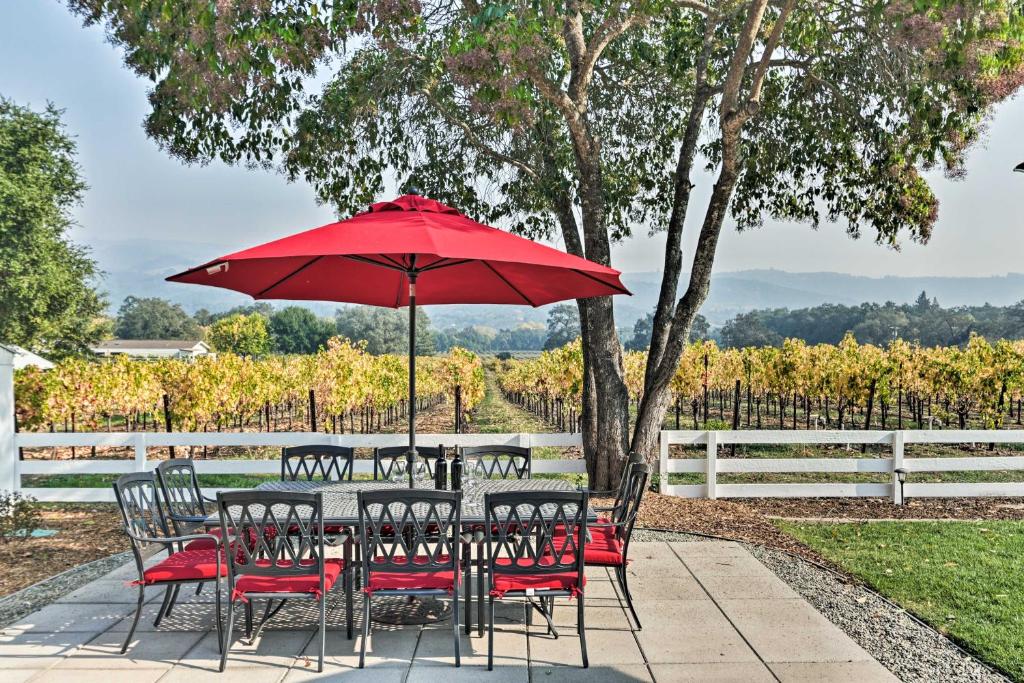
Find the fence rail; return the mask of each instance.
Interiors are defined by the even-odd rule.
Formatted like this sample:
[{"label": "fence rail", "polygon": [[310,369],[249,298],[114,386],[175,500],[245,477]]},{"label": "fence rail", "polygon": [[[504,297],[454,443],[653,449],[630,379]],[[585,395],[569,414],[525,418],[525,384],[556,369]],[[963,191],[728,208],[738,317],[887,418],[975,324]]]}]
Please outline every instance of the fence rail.
[{"label": "fence rail", "polygon": [[[309,432],[259,433],[18,433],[14,439],[15,448],[82,447],[116,447],[132,449],[135,457],[115,460],[14,460],[14,489],[44,502],[110,502],[114,501],[112,488],[75,488],[67,487],[21,488],[21,475],[121,474],[149,470],[156,464],[148,458],[148,448],[173,446],[248,447],[280,447],[312,444],[363,447],[367,448],[406,445],[408,436],[401,434],[330,434]],[[416,441],[423,446],[441,444],[446,446],[511,445],[526,447],[581,447],[582,442],[580,434],[556,433],[502,433],[498,434],[420,434]],[[280,459],[250,459],[226,458],[194,461],[198,474],[280,474]],[[538,474],[586,474],[585,462],[580,459],[536,459],[531,470]],[[373,474],[372,459],[356,459],[353,468],[354,474]],[[212,495],[219,489],[203,488],[207,495]]]},{"label": "fence rail", "polygon": [[[661,432],[659,466],[661,493],[689,498],[842,497],[885,497],[900,505],[905,497],[945,497],[1024,496],[1024,482],[907,482],[901,485],[897,470],[913,473],[969,471],[1024,471],[1024,456],[925,458],[905,457],[905,445],[910,444],[949,444],[982,443],[1024,444],[1024,430],[866,430],[860,431],[840,430],[801,431],[777,430],[700,431],[688,430],[666,430]],[[720,457],[720,447],[734,445],[880,445],[890,447],[890,457],[806,458],[746,458]],[[731,473],[868,473],[889,475],[889,483],[719,483],[718,474]],[[670,458],[672,445],[704,446],[704,458]],[[670,484],[670,474],[695,473],[706,475],[704,484]]]}]

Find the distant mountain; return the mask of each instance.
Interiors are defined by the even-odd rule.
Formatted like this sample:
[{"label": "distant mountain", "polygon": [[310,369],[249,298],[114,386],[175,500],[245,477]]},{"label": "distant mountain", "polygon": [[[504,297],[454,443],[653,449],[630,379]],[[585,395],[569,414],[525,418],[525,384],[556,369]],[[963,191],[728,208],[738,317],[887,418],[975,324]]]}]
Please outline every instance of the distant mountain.
[{"label": "distant mountain", "polygon": [[[853,305],[865,302],[911,302],[924,290],[944,307],[985,304],[1005,306],[1024,299],[1024,273],[982,277],[907,277],[891,276],[876,278],[832,272],[794,273],[770,269],[718,273],[713,276],[709,298],[701,311],[713,325],[720,326],[738,313],[761,308],[803,308],[828,303]],[[128,295],[165,298],[181,304],[189,313],[201,308],[216,311],[251,302],[249,297],[225,290],[164,282],[164,277],[233,250],[230,246],[161,240],[133,239],[93,243],[93,254],[105,275],[102,287],[107,293],[112,313]],[[497,329],[510,328],[525,322],[545,322],[548,307],[481,305],[446,305],[428,307],[429,316],[436,327],[483,325]],[[634,295],[615,297],[616,321],[625,327],[654,309],[660,288],[660,272],[624,273],[622,280]],[[339,305],[330,303],[305,303],[320,315],[330,315]]]}]

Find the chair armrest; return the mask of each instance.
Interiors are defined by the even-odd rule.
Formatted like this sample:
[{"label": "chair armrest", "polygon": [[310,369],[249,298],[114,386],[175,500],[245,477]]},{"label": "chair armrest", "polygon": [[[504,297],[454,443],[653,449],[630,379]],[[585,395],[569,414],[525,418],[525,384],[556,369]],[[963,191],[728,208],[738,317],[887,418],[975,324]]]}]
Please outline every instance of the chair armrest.
[{"label": "chair armrest", "polygon": [[202,539],[206,539],[213,540],[219,544],[220,540],[220,536],[202,533],[177,536],[159,537],[148,537],[138,536],[133,534],[133,537],[142,542],[153,543],[164,543],[169,544],[173,543],[186,542]]}]

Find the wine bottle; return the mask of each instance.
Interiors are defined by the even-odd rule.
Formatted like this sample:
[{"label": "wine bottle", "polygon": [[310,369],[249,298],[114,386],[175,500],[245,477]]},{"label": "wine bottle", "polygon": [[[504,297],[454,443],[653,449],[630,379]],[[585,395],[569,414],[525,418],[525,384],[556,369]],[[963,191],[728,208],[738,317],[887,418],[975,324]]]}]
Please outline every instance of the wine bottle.
[{"label": "wine bottle", "polygon": [[456,448],[453,460],[452,459],[450,470],[451,490],[461,490],[462,482],[461,482],[464,463],[461,456],[461,449]]},{"label": "wine bottle", "polygon": [[434,467],[435,489],[444,491],[447,487],[447,482],[448,464],[446,458],[445,445],[439,445],[438,450],[438,455]]}]

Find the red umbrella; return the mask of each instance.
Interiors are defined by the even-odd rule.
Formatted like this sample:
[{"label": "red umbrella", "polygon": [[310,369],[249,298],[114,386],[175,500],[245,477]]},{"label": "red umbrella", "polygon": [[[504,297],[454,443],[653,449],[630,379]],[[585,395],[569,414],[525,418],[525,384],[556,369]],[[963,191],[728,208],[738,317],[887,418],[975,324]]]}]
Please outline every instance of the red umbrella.
[{"label": "red umbrella", "polygon": [[415,304],[478,303],[527,304],[535,307],[562,300],[630,293],[620,282],[618,271],[473,221],[445,204],[416,195],[405,195],[392,201],[373,204],[368,211],[347,220],[322,226],[227,255],[170,277],[169,281],[208,285],[239,291],[261,299],[318,300],[368,304],[395,308],[408,305],[410,313],[409,381],[410,395],[410,459],[415,453]]}]

